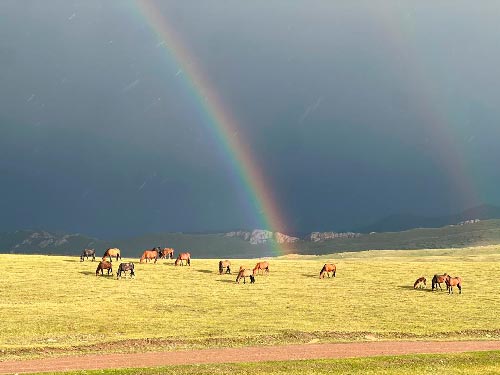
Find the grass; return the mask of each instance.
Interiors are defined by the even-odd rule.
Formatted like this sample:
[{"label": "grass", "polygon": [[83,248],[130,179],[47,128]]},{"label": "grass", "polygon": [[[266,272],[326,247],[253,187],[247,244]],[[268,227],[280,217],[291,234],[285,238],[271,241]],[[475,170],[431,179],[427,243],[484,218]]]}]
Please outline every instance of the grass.
[{"label": "grass", "polygon": [[174,366],[157,368],[129,369],[94,371],[82,371],[58,373],[60,375],[92,375],[96,374],[115,375],[147,375],[174,374],[178,375],[203,374],[209,375],[216,374],[222,375],[247,374],[280,374],[284,375],[325,374],[331,375],[338,374],[384,374],[389,375],[412,374],[427,374],[448,373],[456,375],[464,374],[471,375],[477,374],[483,375],[500,373],[500,352],[478,352],[472,353],[441,355],[415,355],[348,359],[269,362],[226,364]]},{"label": "grass", "polygon": [[[123,352],[296,343],[394,339],[500,339],[500,305],[497,279],[500,269],[500,251],[493,247],[454,250],[406,252],[370,252],[337,254],[332,257],[294,256],[270,259],[270,276],[258,276],[254,285],[234,284],[236,275],[220,275],[216,273],[218,260],[194,259],[191,267],[174,267],[171,261],[161,261],[157,264],[136,264],[136,278],[95,277],[96,262],[82,262],[76,257],[21,255],[0,255],[0,267],[3,271],[0,293],[0,358],[9,359],[107,351]],[[412,285],[416,278],[424,274],[429,280],[433,274],[443,272],[462,276],[464,280],[463,294],[449,295],[445,292],[432,292],[428,290],[413,290]],[[319,269],[327,259],[337,263],[338,273],[335,279],[318,280]],[[257,260],[239,260],[233,262],[233,270],[241,265],[253,266]]]}]

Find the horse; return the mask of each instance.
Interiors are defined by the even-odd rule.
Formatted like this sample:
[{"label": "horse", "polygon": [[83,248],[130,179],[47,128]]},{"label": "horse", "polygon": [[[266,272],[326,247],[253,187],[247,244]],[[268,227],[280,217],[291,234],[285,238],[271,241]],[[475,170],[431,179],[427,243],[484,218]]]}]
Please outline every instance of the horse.
[{"label": "horse", "polygon": [[225,267],[226,269],[226,274],[231,274],[231,272],[230,268],[231,262],[228,260],[226,260],[222,261],[222,259],[219,263],[219,274],[222,274],[224,270]]},{"label": "horse", "polygon": [[135,277],[134,267],[134,263],[130,262],[128,263],[120,263],[117,273],[117,279],[121,278],[122,271],[124,274],[126,271],[130,271],[130,278]]},{"label": "horse", "polygon": [[110,262],[112,261],[112,257],[115,257],[116,255],[116,259],[117,261],[122,258],[121,256],[120,249],[116,248],[108,248],[104,254],[102,258],[102,260],[105,260],[108,256],[110,260]]},{"label": "horse", "polygon": [[453,286],[457,286],[459,289],[459,294],[461,294],[462,286],[462,279],[460,276],[454,277],[449,276],[451,275],[447,275],[445,279],[448,291],[449,294],[453,294]]},{"label": "horse", "polygon": [[255,281],[255,279],[253,271],[250,269],[246,269],[242,267],[241,266],[238,275],[236,279],[236,283],[240,283],[239,282],[242,277],[244,280],[244,285],[246,282],[246,277],[249,277],[250,279],[250,283],[254,283]]},{"label": "horse", "polygon": [[259,274],[257,273],[260,271],[262,271],[263,275],[265,271],[265,273],[269,274],[269,264],[267,261],[263,261],[257,263],[253,270],[253,275]]},{"label": "horse", "polygon": [[109,277],[110,273],[111,273],[112,276],[112,263],[104,260],[102,261],[100,261],[97,267],[96,272],[96,278],[98,275],[99,271],[101,271],[101,275],[104,275],[103,270],[106,269],[107,269],[107,273]]},{"label": "horse", "polygon": [[174,255],[174,249],[172,248],[164,248],[164,249],[160,251],[160,259],[167,259],[168,256],[168,259],[173,259]]},{"label": "horse", "polygon": [[175,262],[175,266],[179,266],[179,262],[181,266],[184,266],[184,259],[189,267],[190,265],[190,253],[180,253],[177,258]]},{"label": "horse", "polygon": [[80,261],[84,261],[85,256],[86,257],[88,261],[89,257],[92,257],[92,261],[95,261],[95,249],[84,249],[81,254],[80,259]]},{"label": "horse", "polygon": [[325,272],[329,279],[330,277],[330,272],[332,273],[333,277],[336,277],[336,266],[333,264],[324,264],[324,265],[320,272],[319,279],[324,278],[325,274]]},{"label": "horse", "polygon": [[444,275],[439,275],[435,274],[432,279],[432,290],[433,292],[435,288],[437,290],[438,285],[441,290],[442,291],[441,283],[445,282],[446,277],[448,276],[447,273],[442,274]]},{"label": "horse", "polygon": [[159,256],[159,248],[155,248],[150,250],[145,250],[142,255],[140,259],[140,263],[144,262],[142,261],[145,260],[147,262],[154,259],[154,263],[157,263],[157,260]]},{"label": "horse", "polygon": [[426,278],[424,277],[419,277],[415,282],[413,287],[415,288],[413,289],[417,289],[417,287],[421,288],[425,288],[426,284]]}]

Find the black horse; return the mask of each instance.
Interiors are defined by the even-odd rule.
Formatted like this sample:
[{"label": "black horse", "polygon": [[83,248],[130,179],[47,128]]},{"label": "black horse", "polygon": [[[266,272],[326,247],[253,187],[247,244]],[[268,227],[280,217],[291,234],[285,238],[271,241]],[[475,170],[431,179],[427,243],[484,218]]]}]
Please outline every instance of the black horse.
[{"label": "black horse", "polygon": [[80,259],[80,261],[84,261],[84,258],[86,257],[88,261],[90,256],[91,258],[92,256],[92,261],[95,261],[95,249],[84,249],[81,254]]},{"label": "black horse", "polygon": [[134,263],[130,262],[128,263],[120,263],[117,273],[117,279],[121,277],[122,272],[125,273],[126,271],[130,271],[130,278],[135,277],[134,267]]}]

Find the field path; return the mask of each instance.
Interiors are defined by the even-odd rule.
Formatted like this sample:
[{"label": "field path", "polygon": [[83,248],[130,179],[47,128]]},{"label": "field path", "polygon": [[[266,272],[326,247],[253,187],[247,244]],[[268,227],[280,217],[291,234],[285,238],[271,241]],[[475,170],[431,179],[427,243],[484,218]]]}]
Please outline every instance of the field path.
[{"label": "field path", "polygon": [[420,342],[398,341],[378,342],[287,345],[282,346],[233,348],[158,352],[123,354],[113,354],[74,356],[33,360],[0,362],[0,374],[67,371],[74,370],[90,370],[147,367],[154,367],[171,365],[220,363],[252,362],[265,361],[315,359],[366,357],[372,356],[435,353],[456,353],[470,351],[479,351],[500,350],[500,341]]}]

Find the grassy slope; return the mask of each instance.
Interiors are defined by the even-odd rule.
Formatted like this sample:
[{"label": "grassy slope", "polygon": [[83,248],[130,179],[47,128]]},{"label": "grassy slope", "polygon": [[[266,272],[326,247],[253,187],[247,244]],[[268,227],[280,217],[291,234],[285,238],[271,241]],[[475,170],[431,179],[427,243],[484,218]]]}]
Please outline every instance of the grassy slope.
[{"label": "grassy slope", "polygon": [[[117,279],[110,277],[94,277],[96,263],[80,262],[74,257],[0,255],[0,267],[3,271],[0,293],[0,346],[6,357],[44,355],[57,351],[79,353],[97,351],[104,347],[109,351],[130,351],[309,342],[310,340],[339,341],[393,338],[500,338],[500,301],[497,297],[496,277],[500,270],[500,251],[493,247],[479,249],[447,250],[439,257],[437,251],[347,253],[333,258],[308,256],[271,259],[271,276],[260,276],[254,285],[235,285],[234,276],[216,275],[217,260],[193,260],[192,267],[173,267],[170,261],[157,264],[137,264],[137,279]],[[416,291],[412,289],[413,281],[422,274],[428,277],[437,272],[460,274],[464,279],[464,294],[450,296],[443,292]],[[319,270],[326,259],[335,261],[338,266],[338,278],[318,280]],[[234,261],[233,269],[241,264],[252,266],[256,260]]]},{"label": "grassy slope", "polygon": [[[329,254],[347,251],[356,251],[374,249],[416,249],[427,248],[431,249],[452,248],[460,248],[470,246],[487,245],[500,243],[500,220],[489,220],[463,226],[451,226],[434,229],[415,229],[402,232],[378,233],[351,239],[338,239],[315,243],[304,241],[289,246],[288,252],[304,254]],[[167,233],[165,234],[150,234],[139,237],[114,241],[101,241],[82,236],[77,236],[70,238],[68,243],[57,247],[40,248],[27,246],[13,250],[17,253],[65,254],[79,254],[82,248],[88,246],[95,247],[99,255],[103,253],[105,248],[118,246],[126,256],[138,257],[143,250],[155,246],[166,246],[173,247],[178,251],[184,251],[189,250],[195,257],[212,258],[220,257],[241,258],[249,258],[276,255],[270,246],[256,246],[237,238],[231,238],[218,234],[195,234]],[[13,245],[20,242],[27,236],[24,231],[7,234],[0,234],[0,248],[5,252],[10,252]]]}]

